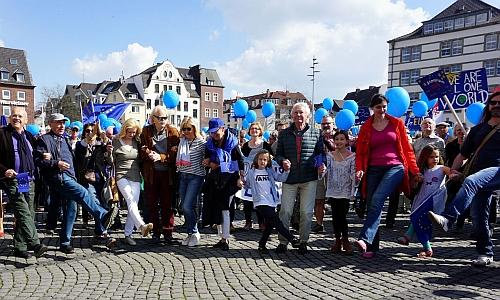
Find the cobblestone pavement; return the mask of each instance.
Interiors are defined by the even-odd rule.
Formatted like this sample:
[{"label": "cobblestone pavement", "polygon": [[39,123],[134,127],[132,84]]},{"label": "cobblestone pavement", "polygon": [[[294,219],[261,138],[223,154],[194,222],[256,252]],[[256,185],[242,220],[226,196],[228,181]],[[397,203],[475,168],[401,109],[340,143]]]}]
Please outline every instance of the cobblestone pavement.
[{"label": "cobblestone pavement", "polygon": [[[57,251],[58,236],[46,235],[40,230],[42,241],[50,246],[50,250],[41,258],[20,259],[13,256],[12,247],[11,224],[7,223],[7,234],[0,242],[0,297],[5,299],[46,298],[84,299],[159,298],[169,299],[210,298],[223,299],[232,298],[255,299],[279,298],[296,299],[300,298],[345,299],[371,298],[376,299],[471,298],[500,299],[500,262],[485,268],[472,268],[469,261],[476,256],[472,242],[468,237],[471,225],[466,223],[466,232],[458,236],[445,236],[437,234],[433,242],[435,257],[428,259],[420,259],[415,256],[419,249],[417,242],[403,247],[394,241],[404,230],[408,222],[408,215],[399,216],[394,229],[381,228],[382,249],[378,256],[371,260],[362,259],[357,252],[354,256],[334,255],[329,251],[332,241],[331,220],[327,214],[325,234],[311,234],[310,251],[305,255],[299,255],[295,249],[283,254],[276,254],[273,250],[267,255],[260,255],[256,250],[260,232],[255,229],[249,232],[238,230],[232,234],[229,251],[225,252],[210,247],[219,240],[214,232],[207,228],[202,231],[201,245],[193,248],[152,244],[150,239],[136,236],[137,246],[133,247],[121,243],[117,250],[111,251],[100,245],[92,245],[92,229],[82,229],[82,224],[78,222],[74,234],[75,254],[67,255]],[[362,224],[352,213],[350,235],[356,237]],[[272,249],[278,244],[275,233],[267,246]],[[185,235],[180,227],[174,236],[182,239]],[[117,238],[123,238],[123,230],[112,234]],[[243,227],[242,221],[235,221],[236,227]],[[494,243],[498,244],[498,234],[494,233]],[[243,216],[238,212],[237,217]]]}]

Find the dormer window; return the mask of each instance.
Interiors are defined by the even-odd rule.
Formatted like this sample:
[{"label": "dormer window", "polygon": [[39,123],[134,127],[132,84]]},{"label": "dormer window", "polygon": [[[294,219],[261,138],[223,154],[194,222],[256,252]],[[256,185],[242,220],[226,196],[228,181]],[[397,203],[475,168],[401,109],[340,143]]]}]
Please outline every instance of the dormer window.
[{"label": "dormer window", "polygon": [[25,75],[22,73],[17,73],[15,74],[16,78],[16,81],[19,82],[25,82]]},{"label": "dormer window", "polygon": [[465,27],[471,27],[475,25],[476,24],[476,20],[475,15],[473,15],[465,17]]},{"label": "dormer window", "polygon": [[480,13],[482,14],[478,14],[476,18],[476,24],[482,24],[487,22],[488,20],[488,13]]},{"label": "dormer window", "polygon": [[18,64],[18,60],[15,58],[10,58],[9,61],[11,65],[17,65]]},{"label": "dormer window", "polygon": [[1,69],[0,72],[0,80],[4,81],[8,81],[9,79],[9,72],[5,69]]},{"label": "dormer window", "polygon": [[131,94],[128,94],[128,99],[137,99],[137,94],[133,93],[129,93]]}]

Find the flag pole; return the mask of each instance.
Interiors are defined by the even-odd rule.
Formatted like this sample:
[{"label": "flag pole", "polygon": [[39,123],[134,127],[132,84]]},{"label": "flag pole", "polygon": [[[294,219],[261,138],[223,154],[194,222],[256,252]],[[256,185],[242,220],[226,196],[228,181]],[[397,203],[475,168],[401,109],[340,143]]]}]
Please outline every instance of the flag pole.
[{"label": "flag pole", "polygon": [[462,123],[463,123],[459,118],[456,112],[448,98],[447,95],[443,95],[442,98],[447,104],[455,119],[459,125],[463,132],[467,132],[466,131]]}]

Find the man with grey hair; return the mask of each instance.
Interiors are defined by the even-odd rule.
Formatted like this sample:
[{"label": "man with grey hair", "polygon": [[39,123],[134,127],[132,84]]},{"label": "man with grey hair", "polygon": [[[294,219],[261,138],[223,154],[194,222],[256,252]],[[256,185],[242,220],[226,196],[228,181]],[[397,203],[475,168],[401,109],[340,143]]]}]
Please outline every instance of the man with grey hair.
[{"label": "man with grey hair", "polygon": [[420,153],[424,147],[428,145],[432,145],[436,146],[439,150],[441,156],[444,161],[445,151],[445,143],[443,139],[435,135],[435,129],[436,125],[433,119],[429,118],[425,118],[421,124],[422,137],[414,141],[413,147],[417,161]]},{"label": "man with grey hair", "polygon": [[[313,126],[308,124],[308,120],[310,116],[310,108],[306,103],[298,102],[292,108],[292,118],[293,122],[290,127],[283,130],[279,133],[276,160],[281,166],[290,166],[290,173],[286,182],[283,183],[282,192],[283,190],[280,213],[280,218],[285,228],[289,228],[291,218],[295,201],[300,195],[300,229],[299,227],[300,240],[299,253],[304,255],[307,251],[307,244],[309,237],[315,201],[316,187],[318,175],[315,159],[322,151],[322,146],[320,142],[320,131]],[[279,235],[280,243],[276,249],[276,253],[284,253],[287,249],[287,241],[284,237]]]}]

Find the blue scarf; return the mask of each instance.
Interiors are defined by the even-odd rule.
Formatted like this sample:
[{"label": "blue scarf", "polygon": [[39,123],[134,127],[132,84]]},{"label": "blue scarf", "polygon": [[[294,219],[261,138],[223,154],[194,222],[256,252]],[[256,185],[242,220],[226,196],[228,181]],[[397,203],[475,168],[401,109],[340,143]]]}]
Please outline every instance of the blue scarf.
[{"label": "blue scarf", "polygon": [[213,138],[209,138],[206,144],[206,148],[210,155],[210,161],[214,162],[219,164],[221,168],[221,172],[228,173],[232,173],[238,170],[238,166],[236,161],[231,161],[231,150],[238,146],[238,140],[236,136],[226,129],[225,134],[225,140],[223,140],[223,148],[218,147],[214,142]]}]

